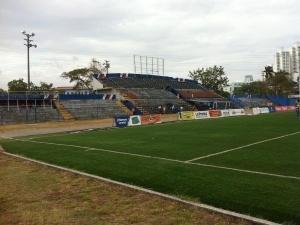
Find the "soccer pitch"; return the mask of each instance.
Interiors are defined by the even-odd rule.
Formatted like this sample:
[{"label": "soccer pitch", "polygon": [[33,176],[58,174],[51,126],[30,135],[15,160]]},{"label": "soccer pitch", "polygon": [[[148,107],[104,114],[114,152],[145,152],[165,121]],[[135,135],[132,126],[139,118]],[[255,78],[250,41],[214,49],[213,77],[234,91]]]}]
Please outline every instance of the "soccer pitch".
[{"label": "soccer pitch", "polygon": [[180,122],[92,131],[88,132],[68,133],[53,134],[9,139],[0,139],[0,143],[7,152],[99,176],[149,189],[166,194],[236,212],[280,223],[300,224],[300,148],[299,144],[300,136],[300,120],[296,118],[294,112],[284,112],[258,115],[187,121]]}]

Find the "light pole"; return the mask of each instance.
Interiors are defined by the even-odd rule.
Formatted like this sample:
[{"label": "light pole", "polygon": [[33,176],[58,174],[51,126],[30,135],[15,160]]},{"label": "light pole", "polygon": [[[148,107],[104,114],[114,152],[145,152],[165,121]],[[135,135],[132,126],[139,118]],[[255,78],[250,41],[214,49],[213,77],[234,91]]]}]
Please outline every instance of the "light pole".
[{"label": "light pole", "polygon": [[298,99],[300,99],[300,70],[298,73]]},{"label": "light pole", "polygon": [[30,34],[27,34],[26,31],[21,31],[22,34],[26,36],[26,38],[24,39],[27,43],[23,45],[27,46],[27,59],[28,75],[28,91],[30,91],[30,70],[29,55],[29,50],[31,47],[35,47],[35,48],[38,46],[30,43],[34,40],[30,40],[31,36],[32,37],[36,35],[34,33]]},{"label": "light pole", "polygon": [[110,66],[109,61],[105,60],[105,64],[104,62],[103,64],[105,67],[107,71],[107,75],[108,73],[108,68],[110,68]]}]

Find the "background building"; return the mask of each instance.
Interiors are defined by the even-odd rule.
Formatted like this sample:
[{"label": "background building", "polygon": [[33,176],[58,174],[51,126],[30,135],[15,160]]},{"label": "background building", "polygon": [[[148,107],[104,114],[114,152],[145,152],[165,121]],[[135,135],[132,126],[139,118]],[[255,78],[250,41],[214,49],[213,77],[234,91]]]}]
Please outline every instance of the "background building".
[{"label": "background building", "polygon": [[300,71],[300,42],[295,42],[294,46],[292,47],[291,54],[291,69],[292,73],[294,73],[294,77],[298,77],[296,76],[295,76],[298,72],[299,75]]},{"label": "background building", "polygon": [[253,80],[253,76],[251,75],[246,75],[245,78],[244,82],[247,83],[251,83],[255,80]]},{"label": "background building", "polygon": [[289,73],[291,73],[291,62],[290,53],[289,51],[285,51],[283,47],[281,47],[274,56],[274,60],[273,69],[274,72],[285,71]]},{"label": "background building", "polygon": [[299,75],[300,67],[300,42],[295,42],[294,46],[292,47],[290,51],[285,51],[283,47],[279,48],[280,49],[276,52],[274,56],[273,69],[274,72],[284,71],[289,73],[291,79],[296,80]]},{"label": "background building", "polygon": [[224,87],[224,91],[226,91],[230,93],[231,94],[233,94],[234,90],[240,87],[244,84],[248,84],[254,82],[253,77],[252,75],[246,75],[244,81],[245,82],[233,82],[229,84],[230,85],[225,88]]}]

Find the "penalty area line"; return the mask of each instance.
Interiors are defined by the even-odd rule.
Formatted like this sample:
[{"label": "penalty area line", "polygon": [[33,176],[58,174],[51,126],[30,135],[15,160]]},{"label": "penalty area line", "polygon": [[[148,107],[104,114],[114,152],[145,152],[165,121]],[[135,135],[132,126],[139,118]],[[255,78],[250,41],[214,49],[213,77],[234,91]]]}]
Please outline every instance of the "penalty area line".
[{"label": "penalty area line", "polygon": [[291,179],[300,180],[300,177],[292,176],[282,175],[278,174],[268,173],[256,171],[240,169],[228,167],[218,166],[214,165],[206,164],[199,163],[187,162],[189,164],[201,166],[205,167],[209,167],[214,168],[228,170],[242,172],[246,173],[255,174],[263,175],[276,177],[283,178]]},{"label": "penalty area line", "polygon": [[214,168],[218,169],[235,171],[239,172],[255,174],[277,177],[282,178],[293,179],[300,180],[300,177],[281,175],[277,174],[267,173],[255,171],[239,169],[235,168],[218,166],[214,165],[198,163],[173,159],[166,158],[153,156],[136,154],[134,153],[120,152],[111,150],[95,148],[82,146],[73,145],[56,143],[46,142],[37,141],[25,139],[18,139],[5,137],[8,139],[10,139],[25,142],[30,142],[34,143],[51,145],[58,146],[72,147],[76,148],[85,149],[86,152],[97,151],[105,152],[117,154],[126,155],[145,158],[151,159],[155,159],[173,162],[185,164],[195,165],[198,166]]},{"label": "penalty area line", "polygon": [[233,151],[241,149],[252,146],[267,142],[286,137],[298,134],[300,133],[300,130],[299,132],[291,133],[292,134],[283,135],[278,137],[272,138],[257,142],[242,146],[234,148],[219,152],[211,154],[204,156],[199,157],[184,161],[187,162],[191,162],[202,159],[207,158],[214,156],[224,154]]},{"label": "penalty area line", "polygon": [[133,153],[123,152],[105,149],[97,148],[82,146],[66,144],[57,143],[49,142],[37,141],[30,139],[22,139],[7,137],[1,136],[4,138],[18,141],[25,142],[29,142],[33,143],[49,145],[60,146],[70,147],[75,148],[84,149],[85,152],[89,152],[96,151],[112,153],[117,154],[134,156],[139,157],[155,159],[163,160],[168,161],[176,162],[185,163],[184,161],[173,159],[159,157],[146,155],[137,154]]}]

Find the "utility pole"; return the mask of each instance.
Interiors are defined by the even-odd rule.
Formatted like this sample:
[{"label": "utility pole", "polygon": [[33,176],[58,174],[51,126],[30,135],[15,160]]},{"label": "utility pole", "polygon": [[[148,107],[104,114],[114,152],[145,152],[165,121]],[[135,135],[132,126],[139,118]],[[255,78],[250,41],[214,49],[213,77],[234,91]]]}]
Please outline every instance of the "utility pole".
[{"label": "utility pole", "polygon": [[30,70],[29,55],[29,50],[31,47],[35,47],[35,48],[38,46],[30,43],[34,40],[30,40],[31,36],[32,37],[36,35],[34,33],[30,34],[27,34],[26,31],[21,31],[22,34],[26,36],[26,38],[24,39],[26,42],[25,46],[27,46],[27,61],[28,77],[28,91],[30,91]]}]

